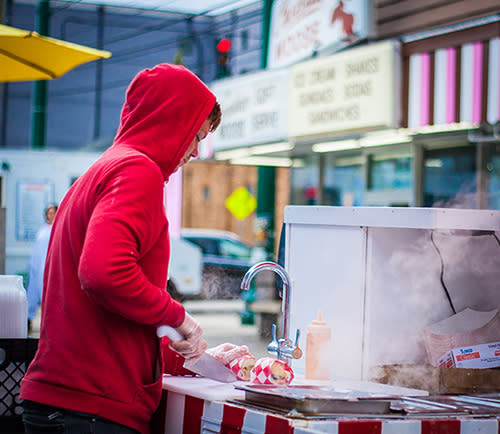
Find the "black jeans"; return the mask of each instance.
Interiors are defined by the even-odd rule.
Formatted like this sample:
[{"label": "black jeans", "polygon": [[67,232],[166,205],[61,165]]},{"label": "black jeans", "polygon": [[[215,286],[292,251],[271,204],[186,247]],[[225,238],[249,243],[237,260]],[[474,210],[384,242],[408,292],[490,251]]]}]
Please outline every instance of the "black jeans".
[{"label": "black jeans", "polygon": [[138,431],[120,424],[89,414],[72,411],[45,405],[25,400],[23,404],[24,411],[22,416],[26,434],[130,434],[138,434]]}]

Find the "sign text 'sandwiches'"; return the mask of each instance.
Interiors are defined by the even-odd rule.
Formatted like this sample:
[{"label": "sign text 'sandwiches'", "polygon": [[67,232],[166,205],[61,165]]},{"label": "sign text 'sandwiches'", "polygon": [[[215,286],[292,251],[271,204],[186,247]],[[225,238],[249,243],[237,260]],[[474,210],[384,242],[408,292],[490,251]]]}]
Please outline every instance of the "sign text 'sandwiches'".
[{"label": "sign text 'sandwiches'", "polygon": [[289,134],[296,137],[369,128],[384,127],[394,127],[397,117],[395,100],[399,94],[398,72],[399,64],[397,60],[398,45],[391,41],[383,43],[351,50],[324,58],[316,59],[295,65],[291,70],[290,89]]}]

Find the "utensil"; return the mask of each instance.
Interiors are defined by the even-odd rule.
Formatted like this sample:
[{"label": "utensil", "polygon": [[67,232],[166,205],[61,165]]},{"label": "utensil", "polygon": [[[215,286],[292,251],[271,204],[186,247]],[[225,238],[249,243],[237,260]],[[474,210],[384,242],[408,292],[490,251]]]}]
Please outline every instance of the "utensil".
[{"label": "utensil", "polygon": [[[223,364],[205,352],[201,356],[201,357],[195,360],[185,360],[183,367],[202,376],[222,382],[233,382],[237,380],[236,375],[228,368]],[[157,335],[160,337],[166,336],[172,341],[184,340],[184,337],[175,329],[169,326],[160,326],[157,330]]]}]

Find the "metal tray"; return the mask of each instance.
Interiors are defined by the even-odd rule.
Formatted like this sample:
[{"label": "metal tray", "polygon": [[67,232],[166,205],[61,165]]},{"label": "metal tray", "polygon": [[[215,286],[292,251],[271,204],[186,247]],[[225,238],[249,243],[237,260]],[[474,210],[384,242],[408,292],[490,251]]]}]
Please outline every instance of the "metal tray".
[{"label": "metal tray", "polygon": [[387,414],[391,412],[391,401],[389,395],[369,393],[346,389],[336,388],[328,386],[293,386],[257,385],[242,385],[235,388],[245,391],[245,400],[263,406],[276,407],[308,414],[358,414],[362,413],[369,414]]},{"label": "metal tray", "polygon": [[490,397],[469,396],[461,395],[455,396],[440,395],[436,396],[418,398],[412,397],[402,397],[400,401],[393,402],[392,409],[401,411],[409,415],[413,414],[438,413],[488,415],[500,413],[500,400]]}]

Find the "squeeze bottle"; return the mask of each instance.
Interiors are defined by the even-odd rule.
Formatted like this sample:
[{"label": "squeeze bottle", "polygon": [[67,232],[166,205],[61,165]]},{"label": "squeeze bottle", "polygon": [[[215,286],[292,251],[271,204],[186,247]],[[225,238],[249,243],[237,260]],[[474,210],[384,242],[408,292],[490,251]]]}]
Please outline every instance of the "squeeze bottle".
[{"label": "squeeze bottle", "polygon": [[326,322],[322,320],[321,310],[319,310],[317,319],[313,320],[311,324],[307,326],[305,362],[305,378],[317,380],[330,380],[332,352],[331,329]]}]

